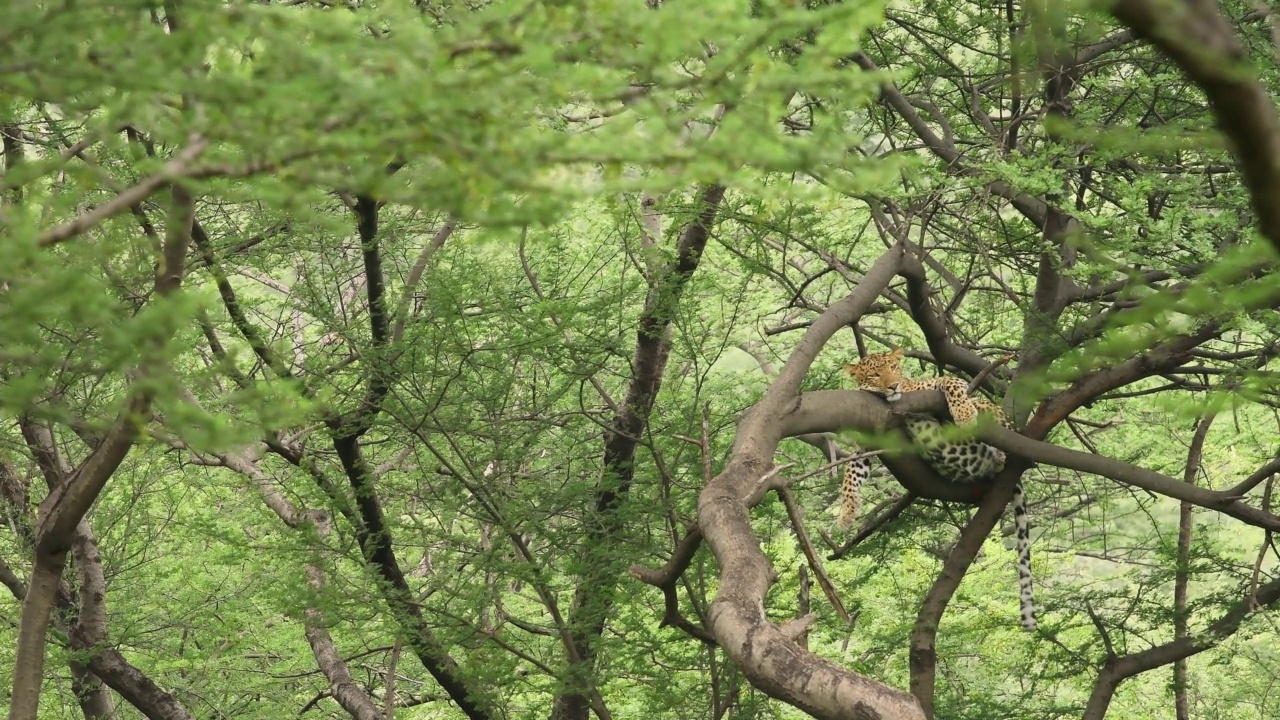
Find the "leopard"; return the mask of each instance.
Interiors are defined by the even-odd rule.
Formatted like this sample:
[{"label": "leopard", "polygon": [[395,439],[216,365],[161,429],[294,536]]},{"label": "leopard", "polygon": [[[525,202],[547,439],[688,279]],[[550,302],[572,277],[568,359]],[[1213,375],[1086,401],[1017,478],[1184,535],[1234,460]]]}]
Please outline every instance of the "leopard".
[{"label": "leopard", "polygon": [[[901,373],[902,349],[896,348],[891,352],[869,355],[858,363],[845,365],[844,369],[863,390],[886,396],[890,401],[897,400],[904,392],[937,388],[943,391],[953,418],[960,424],[972,424],[980,412],[988,412],[1002,419],[1003,415],[999,408],[982,399],[969,397],[967,383],[957,378],[945,377],[923,380],[903,378]],[[956,482],[967,482],[992,476],[1004,467],[1005,456],[1001,451],[974,440],[943,441],[940,423],[927,416],[913,415],[906,418],[907,430],[920,447],[925,458],[943,477]],[[861,458],[848,462],[841,483],[841,508],[837,522],[840,529],[845,532],[852,526],[860,509],[860,488],[871,476],[870,458]]]},{"label": "leopard", "polygon": [[[982,415],[989,415],[1006,427],[1011,427],[1000,407],[982,398],[971,397],[966,380],[950,376],[924,379],[904,378],[901,368],[903,350],[899,347],[887,352],[868,355],[858,362],[844,365],[844,371],[854,379],[862,390],[878,394],[893,402],[907,392],[936,389],[943,393],[951,417],[958,426],[973,426]],[[943,478],[956,483],[969,483],[990,478],[1003,469],[1007,458],[1001,450],[974,439],[945,438],[943,424],[931,416],[906,413],[903,417],[905,429],[926,462]],[[1037,627],[1032,580],[1030,544],[1030,525],[1025,494],[1020,480],[1015,486],[1011,504],[1013,508],[1017,550],[1021,623],[1025,630],[1034,631]],[[838,526],[841,530],[851,529],[861,505],[861,488],[869,479],[872,471],[870,457],[857,456],[846,464],[841,484]]]}]

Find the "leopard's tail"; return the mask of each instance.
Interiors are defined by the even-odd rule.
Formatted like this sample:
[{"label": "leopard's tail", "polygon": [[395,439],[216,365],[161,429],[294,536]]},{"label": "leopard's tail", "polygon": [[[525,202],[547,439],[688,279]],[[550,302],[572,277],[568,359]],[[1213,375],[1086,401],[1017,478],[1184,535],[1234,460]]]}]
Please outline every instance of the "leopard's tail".
[{"label": "leopard's tail", "polygon": [[1026,501],[1021,480],[1015,487],[1012,503],[1015,519],[1016,543],[1018,558],[1018,567],[1021,621],[1024,630],[1033,631],[1037,628],[1032,581],[1030,543],[1030,529]]},{"label": "leopard's tail", "polygon": [[840,490],[840,507],[837,520],[837,526],[840,531],[847,531],[853,527],[860,510],[861,499],[860,494],[862,484],[870,478],[871,470],[871,461],[869,457],[858,457],[846,463]]}]

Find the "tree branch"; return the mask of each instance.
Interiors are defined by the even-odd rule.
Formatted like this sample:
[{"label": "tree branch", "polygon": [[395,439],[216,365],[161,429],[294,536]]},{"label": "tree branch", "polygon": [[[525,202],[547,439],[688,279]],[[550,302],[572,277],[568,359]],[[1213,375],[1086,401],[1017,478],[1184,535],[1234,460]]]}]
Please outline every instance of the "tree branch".
[{"label": "tree branch", "polygon": [[1140,652],[1124,656],[1107,658],[1100,669],[1081,720],[1103,720],[1110,702],[1121,682],[1143,672],[1186,658],[1215,647],[1238,630],[1244,619],[1258,608],[1269,606],[1280,599],[1280,579],[1276,579],[1258,588],[1256,596],[1250,593],[1235,604],[1218,620],[1204,630]]},{"label": "tree branch", "polygon": [[678,237],[674,262],[652,279],[638,326],[626,397],[605,433],[602,476],[595,489],[593,508],[584,521],[582,565],[587,569],[577,578],[569,624],[579,661],[571,664],[569,690],[556,696],[552,716],[560,720],[585,720],[594,683],[595,645],[613,608],[618,581],[626,567],[619,562],[613,540],[620,531],[624,518],[620,510],[634,479],[636,450],[661,385],[670,349],[669,328],[688,283],[698,267],[726,189],[723,185],[710,185],[699,192],[696,217],[684,227]]},{"label": "tree branch", "polygon": [[1206,94],[1219,127],[1226,136],[1250,194],[1260,233],[1280,251],[1280,119],[1271,94],[1257,78],[1257,74],[1232,27],[1212,0],[1117,0],[1110,5],[1111,14],[1169,55]]},{"label": "tree branch", "polygon": [[745,499],[770,466],[788,417],[798,406],[800,385],[809,367],[830,338],[865,312],[901,267],[904,246],[897,245],[882,254],[849,296],[834,304],[811,325],[762,399],[742,415],[728,465],[701,491],[698,524],[720,567],[720,584],[709,611],[711,634],[755,687],[818,718],[892,718],[896,720],[924,719],[924,715],[913,697],[808,653],[764,615],[764,598],[776,576],[751,527]]},{"label": "tree branch", "polygon": [[[1029,438],[1002,427],[990,425],[980,431],[979,438],[993,446],[1035,462],[1096,474],[1124,484],[1145,489],[1168,497],[1189,502],[1233,517],[1247,524],[1271,530],[1280,530],[1280,517],[1246,504],[1230,491],[1214,491],[1184,483],[1168,476],[1114,459],[1061,447]],[[916,392],[904,395],[904,401]]]},{"label": "tree branch", "polygon": [[133,207],[183,175],[183,171],[204,152],[208,145],[208,140],[198,134],[190,139],[187,147],[166,163],[160,171],[119,194],[107,202],[83,213],[72,220],[48,230],[39,237],[37,244],[41,247],[49,247],[74,238],[105,220]]}]

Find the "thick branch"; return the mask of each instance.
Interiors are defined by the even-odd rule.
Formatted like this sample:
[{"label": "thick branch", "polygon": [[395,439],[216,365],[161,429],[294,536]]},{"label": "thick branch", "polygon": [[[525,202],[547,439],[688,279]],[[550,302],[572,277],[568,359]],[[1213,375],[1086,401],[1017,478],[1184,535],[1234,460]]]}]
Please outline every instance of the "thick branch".
[{"label": "thick branch", "polygon": [[919,497],[958,502],[973,503],[980,501],[989,486],[983,483],[962,484],[948,481],[941,477],[914,453],[907,451],[911,443],[900,430],[901,420],[895,413],[908,412],[940,413],[946,408],[941,391],[930,391],[907,394],[916,400],[907,406],[898,401],[892,408],[883,398],[868,392],[849,390],[820,390],[802,393],[797,404],[779,423],[780,437],[795,437],[811,433],[850,428],[882,435],[868,439],[867,445],[884,447],[890,451],[879,456],[883,463],[904,487]]},{"label": "thick branch", "polygon": [[[129,387],[130,398],[109,433],[66,483],[51,492],[41,506],[37,537],[37,553],[52,553],[66,551],[75,527],[99,495],[106,482],[130,450],[137,434],[138,422],[149,413],[154,391],[145,381],[147,376],[158,372],[163,362],[161,353],[176,324],[170,322],[163,332],[156,332],[139,367],[140,376]],[[162,298],[172,295],[180,286],[187,247],[191,236],[194,200],[185,189],[175,184],[172,190],[173,201],[166,230],[166,239],[157,266],[154,284],[156,293]]]},{"label": "thick branch", "polygon": [[[369,693],[354,681],[347,663],[338,652],[328,630],[328,624],[322,609],[313,604],[305,610],[305,635],[319,668],[329,682],[332,696],[345,711],[355,720],[385,720]],[[325,576],[318,562],[309,562],[306,569],[308,587],[317,595],[325,586]],[[323,512],[313,512],[308,514],[319,537],[328,537],[330,530],[330,518]]]},{"label": "thick branch", "polygon": [[[384,720],[371,696],[354,681],[346,661],[341,657],[328,630],[329,624],[322,608],[313,603],[305,609],[305,635],[318,667],[329,682],[330,695],[355,720]],[[294,529],[311,528],[322,541],[331,534],[332,521],[327,512],[313,510],[302,512],[273,486],[271,481],[247,451],[218,454],[218,461],[228,468],[243,475],[256,485],[265,502],[287,526]],[[307,583],[313,595],[320,593],[327,582],[321,563],[316,559],[306,564]],[[195,398],[190,398],[190,402],[196,403]]]},{"label": "thick branch", "polygon": [[1027,424],[1026,431],[1029,436],[1043,438],[1055,426],[1077,409],[1106,392],[1177,367],[1190,359],[1190,351],[1222,332],[1217,322],[1209,322],[1192,334],[1166,341],[1143,353],[1138,354],[1120,363],[1091,372],[1078,379],[1069,388],[1041,405]]},{"label": "thick branch", "polygon": [[928,300],[932,292],[927,282],[923,266],[915,256],[908,255],[904,260],[903,276],[907,285],[907,295],[912,317],[923,333],[930,351],[936,361],[945,367],[953,365],[973,377],[989,367],[987,361],[975,353],[950,341],[950,333],[943,318],[933,311]]},{"label": "thick branch", "polygon": [[796,410],[802,378],[827,341],[838,331],[863,315],[901,267],[903,246],[898,245],[884,252],[849,296],[830,307],[810,326],[776,379],[760,401],[743,415],[727,468],[709,482],[699,497],[699,526],[720,567],[720,586],[709,610],[711,633],[755,687],[818,718],[846,718],[912,720],[925,716],[912,696],[864,677],[807,652],[769,620],[764,611],[764,598],[776,576],[751,527],[745,499],[769,470],[788,415]]},{"label": "thick branch", "polygon": [[343,417],[329,423],[337,437],[358,439],[371,428],[381,409],[382,402],[390,390],[394,378],[387,352],[391,337],[390,310],[387,306],[385,282],[381,258],[380,239],[378,235],[380,204],[373,197],[362,196],[356,199],[353,209],[361,242],[369,316],[372,350],[365,353],[367,386],[364,399],[358,407]]},{"label": "thick branch", "polygon": [[76,647],[73,637],[73,648],[94,652],[89,661],[89,669],[130,704],[151,720],[188,720],[192,717],[178,701],[127,660],[119,651],[109,648],[103,650],[100,646],[90,647]]},{"label": "thick branch", "polygon": [[909,661],[911,672],[911,689],[928,717],[933,717],[936,685],[936,637],[941,618],[952,597],[1012,498],[1019,478],[1026,466],[1012,463],[998,477],[995,484],[948,554],[939,573],[921,605],[912,634]]},{"label": "thick branch", "polygon": [[1234,487],[1224,492],[1230,496],[1242,497],[1268,478],[1280,473],[1280,457],[1277,457],[1260,468]]}]

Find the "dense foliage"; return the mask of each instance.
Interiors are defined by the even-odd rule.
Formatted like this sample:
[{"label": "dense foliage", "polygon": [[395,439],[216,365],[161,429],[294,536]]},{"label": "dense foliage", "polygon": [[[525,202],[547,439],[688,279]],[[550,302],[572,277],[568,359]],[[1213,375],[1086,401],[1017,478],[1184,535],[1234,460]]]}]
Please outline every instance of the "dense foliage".
[{"label": "dense foliage", "polygon": [[[828,0],[381,2],[194,0],[54,3],[0,3],[0,520],[0,678],[14,718],[618,718],[1271,718],[1280,713],[1275,602],[1280,599],[1272,493],[1278,454],[1280,123],[1269,94],[1280,89],[1280,16],[1252,3],[1168,2],[845,3]],[[892,403],[853,388],[842,365],[903,346],[910,376],[960,376],[1005,409],[1014,429],[965,428],[1008,455],[1003,471],[973,484],[948,483],[903,441],[900,410],[948,417],[939,392],[911,392]],[[1020,479],[1030,502],[1039,629],[1019,629],[1010,500]],[[843,463],[865,450],[878,455],[859,526],[842,534],[831,523]]]}]

